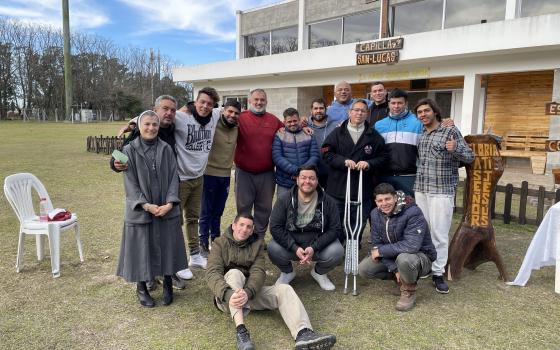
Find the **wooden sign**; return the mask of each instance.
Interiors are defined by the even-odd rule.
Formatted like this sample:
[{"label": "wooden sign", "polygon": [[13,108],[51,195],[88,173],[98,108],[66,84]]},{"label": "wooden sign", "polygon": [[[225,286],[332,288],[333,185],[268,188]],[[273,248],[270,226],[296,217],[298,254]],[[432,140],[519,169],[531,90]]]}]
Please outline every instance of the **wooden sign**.
[{"label": "wooden sign", "polygon": [[504,281],[508,281],[508,275],[496,245],[494,230],[491,219],[491,212],[493,197],[499,179],[503,173],[503,163],[498,149],[499,141],[491,135],[469,135],[464,138],[475,154],[475,160],[470,164],[466,165],[467,176],[466,183],[466,204],[461,222],[455,233],[449,247],[449,255],[447,268],[448,280],[459,279],[464,267],[475,269],[478,265],[490,261],[494,262],[498,269],[500,276]]},{"label": "wooden sign", "polygon": [[546,107],[545,112],[546,115],[560,115],[560,104],[556,102],[549,102],[551,103],[546,103]]},{"label": "wooden sign", "polygon": [[355,52],[359,54],[360,53],[364,53],[382,51],[395,50],[399,50],[403,48],[404,38],[397,38],[395,39],[389,39],[369,42],[361,43],[356,44],[356,48]]},{"label": "wooden sign", "polygon": [[393,64],[398,62],[399,56],[399,51],[383,51],[385,52],[367,53],[361,53],[357,54],[356,59],[357,65],[364,65],[387,64]]},{"label": "wooden sign", "polygon": [[546,140],[545,146],[545,150],[548,152],[559,152],[560,150],[560,140]]}]

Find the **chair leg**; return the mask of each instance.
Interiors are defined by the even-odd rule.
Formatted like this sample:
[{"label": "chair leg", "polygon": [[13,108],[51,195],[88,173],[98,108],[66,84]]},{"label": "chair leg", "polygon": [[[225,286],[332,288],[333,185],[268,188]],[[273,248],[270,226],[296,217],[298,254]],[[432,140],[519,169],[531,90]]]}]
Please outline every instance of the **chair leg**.
[{"label": "chair leg", "polygon": [[75,232],[78,249],[79,253],[80,261],[83,262],[84,262],[83,251],[82,245],[79,232],[79,225],[80,224],[76,223],[75,228]]},{"label": "chair leg", "polygon": [[58,226],[54,225],[49,225],[49,232],[48,236],[51,259],[51,263],[53,278],[56,278],[60,276],[60,231]]},{"label": "chair leg", "polygon": [[16,272],[20,273],[20,270],[23,265],[24,245],[24,241],[25,233],[20,230],[18,242],[18,248],[16,260]]},{"label": "chair leg", "polygon": [[42,261],[44,258],[45,254],[45,250],[44,248],[45,244],[43,235],[39,234],[40,235],[36,235],[36,243],[37,257],[38,261]]}]

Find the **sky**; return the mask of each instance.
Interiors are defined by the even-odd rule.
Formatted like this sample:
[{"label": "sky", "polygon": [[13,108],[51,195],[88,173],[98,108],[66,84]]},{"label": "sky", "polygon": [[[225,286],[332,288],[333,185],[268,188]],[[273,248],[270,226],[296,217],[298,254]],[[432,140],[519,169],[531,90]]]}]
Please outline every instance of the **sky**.
[{"label": "sky", "polygon": [[[70,31],[95,34],[109,39],[119,46],[124,47],[153,48],[168,56],[178,65],[193,65],[235,59],[235,10],[245,10],[277,2],[280,0],[197,0],[69,0],[70,14]],[[0,0],[0,16],[14,20],[62,28],[62,0]]]}]

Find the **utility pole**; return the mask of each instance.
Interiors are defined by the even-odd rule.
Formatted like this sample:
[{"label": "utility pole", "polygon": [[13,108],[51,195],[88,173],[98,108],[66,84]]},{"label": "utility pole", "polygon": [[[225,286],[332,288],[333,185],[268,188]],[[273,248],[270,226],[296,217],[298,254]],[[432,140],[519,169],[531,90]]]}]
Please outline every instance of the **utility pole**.
[{"label": "utility pole", "polygon": [[153,48],[150,48],[150,79],[151,93],[151,97],[150,104],[153,104],[154,102],[154,52]]},{"label": "utility pole", "polygon": [[72,108],[72,99],[73,101],[72,92],[73,89],[72,84],[72,77],[71,56],[70,39],[69,16],[69,9],[68,0],[62,0],[63,29],[64,45],[63,51],[64,57],[64,63],[65,107],[65,119],[71,118],[70,119],[73,123]]}]

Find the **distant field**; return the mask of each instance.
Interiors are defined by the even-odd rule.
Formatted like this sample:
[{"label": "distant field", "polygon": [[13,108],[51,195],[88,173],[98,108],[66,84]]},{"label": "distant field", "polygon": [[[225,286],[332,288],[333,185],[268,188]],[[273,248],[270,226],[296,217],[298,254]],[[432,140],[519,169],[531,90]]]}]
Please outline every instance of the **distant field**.
[{"label": "distant field", "polygon": [[[0,195],[0,274],[5,279],[0,288],[0,349],[235,349],[234,327],[229,318],[215,309],[202,270],[194,270],[195,277],[185,290],[176,292],[175,302],[171,306],[146,309],[138,307],[133,286],[114,276],[119,250],[123,208],[123,188],[121,176],[109,170],[107,156],[85,152],[88,135],[114,135],[121,124],[89,124],[0,122],[0,178],[19,172],[32,172],[44,182],[55,205],[78,213],[86,261],[80,264],[72,233],[64,234],[61,244],[61,278],[52,279],[49,255],[40,263],[36,261],[34,238],[27,237],[23,271],[15,273],[18,222],[2,191]],[[487,262],[474,271],[465,270],[462,280],[450,282],[451,294],[437,295],[428,279],[420,281],[417,305],[410,313],[399,313],[393,309],[398,298],[387,293],[386,288],[391,282],[358,280],[360,296],[342,295],[344,276],[341,266],[330,275],[338,290],[330,293],[321,291],[309,274],[309,268],[298,268],[298,275],[292,284],[306,306],[315,330],[336,333],[338,349],[560,349],[560,297],[554,293],[554,268],[547,268],[534,272],[527,288],[510,287],[497,280],[498,272],[493,264]],[[254,312],[248,318],[247,324],[258,349],[293,349],[293,341],[278,312]],[[496,224],[498,248],[512,277],[516,275],[536,227]],[[224,215],[223,227],[233,219],[233,190]],[[269,262],[267,284],[273,284],[280,272]],[[161,287],[155,293],[156,299],[161,299]]]}]

